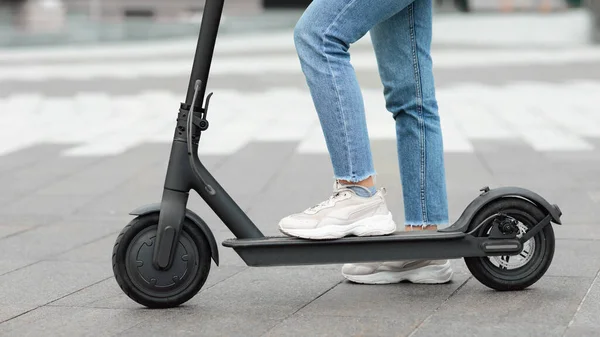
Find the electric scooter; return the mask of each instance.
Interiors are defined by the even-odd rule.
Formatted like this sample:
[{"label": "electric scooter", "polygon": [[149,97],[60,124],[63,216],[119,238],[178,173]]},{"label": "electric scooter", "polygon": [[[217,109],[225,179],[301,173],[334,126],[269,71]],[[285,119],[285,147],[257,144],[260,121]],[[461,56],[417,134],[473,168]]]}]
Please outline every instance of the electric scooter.
[{"label": "electric scooter", "polygon": [[201,25],[185,103],[180,103],[161,202],[137,208],[129,214],[137,216],[119,233],[112,255],[113,271],[117,282],[125,294],[138,303],[149,308],[166,308],[179,306],[194,297],[205,283],[211,267],[211,259],[219,266],[219,253],[217,243],[210,229],[200,216],[187,208],[189,192],[194,189],[236,237],[222,242],[223,247],[232,248],[249,267],[270,266],[351,263],[416,259],[463,259],[472,275],[487,287],[500,291],[522,290],[536,283],[546,272],[552,261],[555,248],[554,232],[551,223],[561,224],[562,211],[531,190],[515,187],[485,188],[466,208],[456,222],[449,227],[435,231],[400,231],[387,236],[355,237],[327,240],[307,240],[282,236],[266,238],[244,212],[211,175],[199,159],[197,151],[201,134],[210,127],[207,119],[211,93],[203,102],[223,7],[225,0],[207,0]]}]

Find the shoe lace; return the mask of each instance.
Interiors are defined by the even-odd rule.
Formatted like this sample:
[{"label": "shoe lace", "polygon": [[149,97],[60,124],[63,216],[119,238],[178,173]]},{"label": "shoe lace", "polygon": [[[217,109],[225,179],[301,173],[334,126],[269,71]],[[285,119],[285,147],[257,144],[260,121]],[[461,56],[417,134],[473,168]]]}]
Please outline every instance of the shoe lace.
[{"label": "shoe lace", "polygon": [[321,210],[322,208],[331,206],[337,198],[341,195],[343,191],[336,191],[335,193],[326,200],[322,202],[307,209],[308,212],[315,212]]}]

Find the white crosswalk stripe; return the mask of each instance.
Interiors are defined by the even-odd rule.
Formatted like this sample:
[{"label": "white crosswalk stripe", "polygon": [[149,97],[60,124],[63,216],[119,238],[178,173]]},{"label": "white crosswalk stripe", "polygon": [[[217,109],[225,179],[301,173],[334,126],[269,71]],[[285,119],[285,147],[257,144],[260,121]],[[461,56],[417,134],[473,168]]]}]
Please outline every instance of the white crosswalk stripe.
[{"label": "white crosswalk stripe", "polygon": [[[191,69],[191,56],[156,60],[123,60],[112,62],[98,61],[94,62],[50,64],[0,65],[0,81],[15,81],[42,82],[50,80],[87,80],[100,78],[105,79],[125,79],[149,77],[188,76]],[[432,55],[436,69],[446,69],[488,67],[508,65],[525,65],[529,64],[544,65],[558,65],[570,62],[578,62],[597,61],[600,57],[600,48],[590,47],[556,51],[517,49],[504,51],[490,50],[473,50],[465,49],[435,51]],[[264,55],[214,59],[211,65],[211,75],[230,75],[234,74],[259,75],[266,73],[291,74],[302,74],[297,55],[290,53],[279,56],[268,56]],[[351,63],[356,70],[377,71],[377,63],[373,51],[352,53]]]},{"label": "white crosswalk stripe", "polygon": [[[600,81],[573,81],[557,84],[521,82],[503,86],[482,85],[478,83],[458,85],[437,90],[446,152],[473,152],[472,141],[482,139],[510,140],[519,138],[537,151],[585,151],[595,149],[584,137],[600,137],[600,95]],[[50,143],[77,144],[61,153],[66,156],[115,155],[145,142],[169,142],[173,134],[180,93],[164,91],[149,91],[137,95],[112,97],[102,93],[80,93],[70,98],[46,97],[40,94],[17,94],[0,100],[0,156],[37,144]],[[255,93],[227,90],[217,91],[211,102],[209,114],[210,129],[203,133],[199,154],[231,154],[253,141],[297,141],[299,153],[327,153],[324,139],[308,90],[289,88]],[[382,93],[377,90],[365,90],[364,94],[369,132],[373,139],[395,139],[395,128],[390,113],[386,110]]]}]

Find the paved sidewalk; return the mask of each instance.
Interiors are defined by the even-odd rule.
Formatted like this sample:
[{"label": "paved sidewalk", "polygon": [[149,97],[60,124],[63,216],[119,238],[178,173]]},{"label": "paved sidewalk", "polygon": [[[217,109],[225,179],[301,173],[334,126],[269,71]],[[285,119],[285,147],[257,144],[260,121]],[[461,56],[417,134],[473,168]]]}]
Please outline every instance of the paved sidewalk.
[{"label": "paved sidewalk", "polygon": [[[599,336],[600,284],[600,112],[600,62],[595,48],[576,41],[566,48],[548,38],[546,45],[532,43],[527,54],[518,38],[504,45],[445,40],[441,34],[436,43],[436,79],[446,145],[447,174],[451,219],[455,220],[483,186],[515,185],[532,189],[562,207],[564,226],[554,226],[557,240],[554,261],[544,278],[524,292],[494,293],[471,276],[462,260],[452,261],[457,275],[451,284],[436,286],[410,285],[363,286],[344,282],[339,265],[295,267],[248,268],[234,252],[219,245],[221,264],[213,267],[203,290],[183,307],[167,310],[146,310],[123,295],[112,276],[111,251],[118,233],[132,218],[126,214],[137,206],[160,200],[175,113],[187,83],[192,41],[166,42],[134,50],[107,47],[84,50],[66,49],[0,53],[0,270],[0,336],[502,336]],[[220,42],[209,90],[216,91],[209,116],[211,126],[203,137],[200,151],[203,162],[266,235],[277,235],[276,222],[288,213],[299,211],[330,196],[332,172],[310,97],[296,64],[288,33],[224,38]],[[389,206],[401,224],[403,209],[392,121],[385,107],[377,73],[371,62],[367,40],[353,48],[359,78],[363,86],[379,184],[388,188]],[[196,194],[187,205],[205,219],[220,242],[233,236]],[[26,76],[28,69],[47,69],[46,77]],[[237,65],[250,63],[262,67],[251,72]],[[51,70],[71,68],[70,74]],[[141,65],[138,72],[129,66]]]}]

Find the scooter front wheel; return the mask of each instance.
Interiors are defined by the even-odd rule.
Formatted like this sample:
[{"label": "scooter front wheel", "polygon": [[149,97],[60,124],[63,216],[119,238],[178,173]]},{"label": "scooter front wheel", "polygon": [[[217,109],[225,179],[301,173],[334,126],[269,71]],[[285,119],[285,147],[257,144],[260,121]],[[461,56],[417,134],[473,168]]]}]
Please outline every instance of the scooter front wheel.
[{"label": "scooter front wheel", "polygon": [[186,302],[196,295],[204,284],[208,276],[211,264],[211,255],[208,241],[201,231],[190,221],[186,218],[183,223],[182,230],[176,249],[172,265],[167,270],[159,270],[153,265],[152,260],[159,217],[158,213],[153,213],[136,217],[122,230],[117,239],[113,251],[112,260],[115,279],[126,295],[136,302],[150,308],[168,308],[178,306]]},{"label": "scooter front wheel", "polygon": [[[552,261],[555,249],[555,240],[553,228],[549,223],[539,232],[525,243],[520,254],[511,256],[468,257],[464,259],[469,270],[475,278],[488,287],[500,291],[522,290],[537,282],[547,271]],[[518,238],[540,222],[545,216],[544,212],[535,205],[522,199],[516,198],[507,198],[493,202],[487,206],[474,218],[469,230],[475,229],[480,223],[487,222],[472,234],[478,237],[486,237],[490,235],[494,221],[485,221],[500,213],[518,221]]]}]

